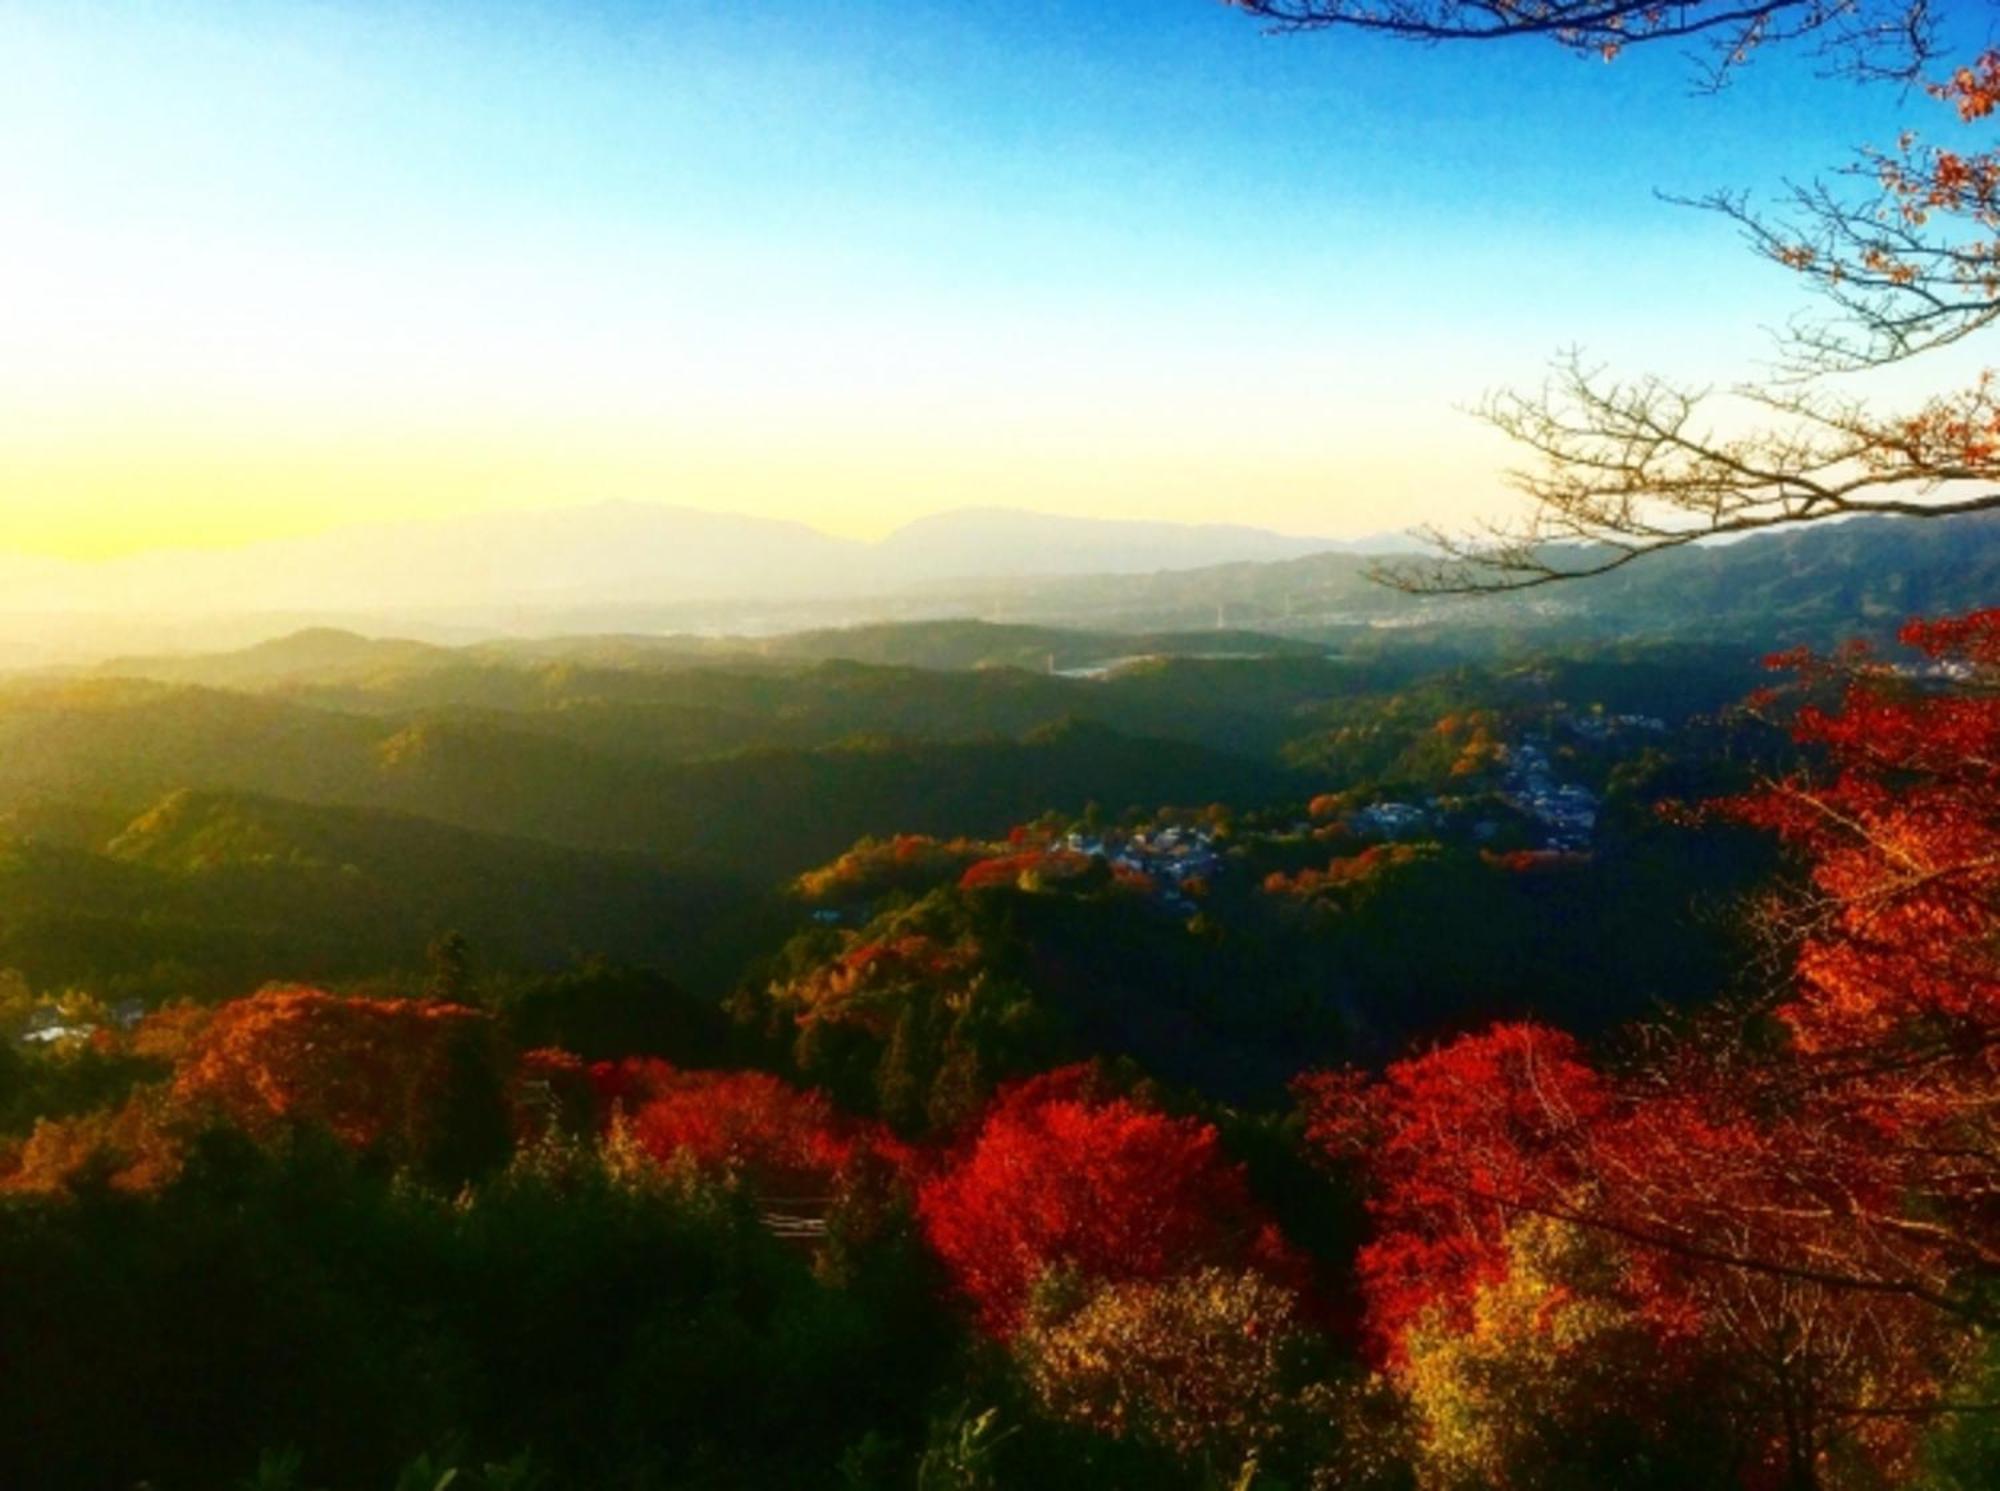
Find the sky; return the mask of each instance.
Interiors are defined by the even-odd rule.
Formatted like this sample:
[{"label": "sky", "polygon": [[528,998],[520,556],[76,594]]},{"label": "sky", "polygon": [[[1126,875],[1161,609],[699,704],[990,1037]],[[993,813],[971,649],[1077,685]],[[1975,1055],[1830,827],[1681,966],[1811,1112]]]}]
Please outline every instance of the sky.
[{"label": "sky", "polygon": [[228,545],[382,519],[637,499],[796,520],[858,538],[949,507],[1000,505],[1097,516],[1236,522],[1342,537],[1495,512],[1510,450],[1463,411],[1488,389],[1534,382],[1553,351],[1577,343],[1616,365],[1724,380],[1752,367],[1790,291],[1714,218],[1663,204],[1655,193],[1777,187],[1893,137],[1904,101],[1816,79],[1806,58],[1761,60],[1720,96],[1697,96],[1683,60],[1658,49],[1603,65],[1536,44],[1432,50],[1348,35],[1273,37],[1217,0],[765,3],[310,0],[7,1],[0,26],[0,551],[94,558],[165,546]]}]

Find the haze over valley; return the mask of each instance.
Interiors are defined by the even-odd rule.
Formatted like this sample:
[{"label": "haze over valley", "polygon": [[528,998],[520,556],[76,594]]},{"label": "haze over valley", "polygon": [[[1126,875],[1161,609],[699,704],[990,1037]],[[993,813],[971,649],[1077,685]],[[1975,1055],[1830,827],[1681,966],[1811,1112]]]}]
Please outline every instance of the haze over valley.
[{"label": "haze over valley", "polygon": [[76,657],[106,646],[129,647],[156,625],[169,637],[257,640],[279,618],[345,621],[377,630],[395,620],[431,638],[589,628],[591,618],[627,618],[649,628],[769,630],[789,617],[835,616],[858,620],[958,606],[970,586],[1049,577],[1140,574],[1398,547],[1396,537],[1356,543],[1296,537],[1243,527],[1099,520],[998,509],[961,510],[914,522],[873,543],[840,539],[807,526],[658,504],[618,502],[331,530],[323,535],[218,549],[161,550],[110,560],[66,561],[0,553],[0,632],[15,659]]},{"label": "haze over valley", "polygon": [[1867,521],[1682,551],[1590,587],[1489,598],[1410,595],[1380,581],[1378,571],[1421,555],[1419,541],[1398,533],[1357,540],[1318,540],[1239,527],[1091,520],[1009,510],[961,510],[912,524],[873,544],[837,539],[807,527],[658,505],[620,503],[333,531],[320,537],[87,562],[1,557],[0,669],[79,665],[121,655],[242,647],[315,626],[442,644],[608,634],[757,639],[801,632],[949,618],[1115,632],[1252,631],[1332,643],[1356,629],[1412,628],[1459,633],[1475,646],[1497,634],[1827,640],[1844,627],[1888,627],[1912,612],[1973,603],[2000,585],[2000,524],[1978,516],[1913,529]]}]

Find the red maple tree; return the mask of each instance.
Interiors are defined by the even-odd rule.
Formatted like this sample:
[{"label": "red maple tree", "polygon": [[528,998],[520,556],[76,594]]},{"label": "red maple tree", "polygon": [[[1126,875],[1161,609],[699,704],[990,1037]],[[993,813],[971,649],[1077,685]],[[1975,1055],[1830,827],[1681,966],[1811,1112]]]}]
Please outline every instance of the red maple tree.
[{"label": "red maple tree", "polygon": [[662,1163],[690,1161],[704,1168],[744,1175],[770,1195],[828,1198],[865,1162],[878,1159],[899,1170],[908,1164],[908,1153],[877,1126],[843,1117],[820,1092],[797,1088],[769,1074],[753,1071],[690,1071],[657,1059],[645,1058],[594,1066],[591,1075],[609,1116],[614,1112],[643,1151]]},{"label": "red maple tree", "polygon": [[920,1188],[918,1203],[926,1234],[987,1331],[1005,1337],[1020,1327],[1033,1285],[1052,1268],[1072,1271],[1092,1281],[1159,1280],[1206,1264],[1252,1264],[1284,1278],[1296,1272],[1290,1252],[1252,1203],[1241,1170],[1224,1156],[1213,1125],[1157,1112],[1131,1099],[1095,1092],[1086,1068],[1072,1066],[1019,1085],[999,1095],[962,1157]]}]

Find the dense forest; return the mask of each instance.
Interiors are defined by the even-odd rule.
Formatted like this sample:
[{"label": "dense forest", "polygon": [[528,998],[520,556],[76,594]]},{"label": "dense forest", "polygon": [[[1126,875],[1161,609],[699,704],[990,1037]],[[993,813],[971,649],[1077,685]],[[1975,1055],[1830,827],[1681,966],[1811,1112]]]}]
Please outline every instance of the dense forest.
[{"label": "dense forest", "polygon": [[0,1359],[24,1365],[0,1399],[0,1480],[54,1488],[1129,1487],[1133,1488],[1988,1487],[2000,1470],[1990,1414],[1993,843],[2000,613],[1912,628],[1889,650],[1759,659],[1720,643],[1464,653],[1418,635],[1342,652],[1242,635],[1118,637],[940,623],[746,647],[626,637],[447,649],[316,631],[230,655],[141,659],[5,684],[0,718]]}]

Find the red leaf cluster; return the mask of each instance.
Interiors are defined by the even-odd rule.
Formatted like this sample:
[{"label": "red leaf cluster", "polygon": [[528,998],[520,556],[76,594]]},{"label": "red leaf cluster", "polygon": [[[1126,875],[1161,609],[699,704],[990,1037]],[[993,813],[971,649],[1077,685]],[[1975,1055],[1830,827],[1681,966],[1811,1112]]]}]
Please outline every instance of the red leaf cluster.
[{"label": "red leaf cluster", "polygon": [[1227,1160],[1211,1124],[1161,1114],[1127,1098],[1097,1095],[1082,1069],[1072,1067],[1003,1092],[962,1156],[919,1190],[919,1209],[927,1235],[986,1330],[1003,1337],[1019,1329],[1032,1287],[1051,1268],[1073,1271],[1092,1281],[1159,1280],[1208,1264],[1258,1266],[1282,1278],[1296,1275],[1296,1264],[1273,1228],[1256,1213],[1240,1169]]},{"label": "red leaf cluster", "polygon": [[1512,1205],[1525,1195],[1561,1194],[1577,1180],[1577,1136],[1604,1118],[1613,1102],[1600,1076],[1584,1062],[1574,1037],[1543,1026],[1503,1025],[1390,1067],[1372,1087],[1347,1072],[1313,1075],[1299,1084],[1311,1141],[1333,1156],[1362,1156],[1377,1185],[1370,1202],[1377,1233],[1356,1260],[1368,1307],[1367,1328],[1383,1356],[1395,1354],[1405,1329],[1432,1305],[1462,1311],[1477,1287],[1504,1265],[1503,1229]]},{"label": "red leaf cluster", "polygon": [[661,1164],[690,1160],[700,1167],[744,1175],[769,1193],[825,1197],[867,1157],[881,1158],[900,1168],[908,1163],[907,1152],[877,1127],[842,1118],[820,1092],[798,1089],[775,1077],[756,1071],[689,1071],[657,1059],[643,1058],[594,1066],[590,1075],[608,1112],[620,1112],[634,1141]]},{"label": "red leaf cluster", "polygon": [[[1824,752],[1829,769],[1791,777],[1732,805],[1738,816],[1771,830],[1809,860],[1815,896],[1802,909],[1798,996],[1780,1012],[1804,1050],[1828,1056],[1866,1052],[1922,1030],[1925,1041],[1950,1041],[1971,1050],[2000,1041],[2000,969],[1991,942],[2000,925],[2000,697],[1984,683],[2000,666],[2000,610],[1906,627],[1902,640],[1932,660],[1927,678],[1865,669],[1849,676],[1838,710],[1804,707],[1794,726],[1800,740]],[[1815,661],[1798,658],[1793,665],[1811,673]]]},{"label": "red leaf cluster", "polygon": [[1074,878],[1087,872],[1092,864],[1089,857],[1075,851],[1039,848],[984,860],[967,867],[958,882],[962,890],[978,890],[1016,886],[1029,876],[1051,883]]}]

